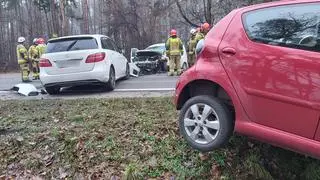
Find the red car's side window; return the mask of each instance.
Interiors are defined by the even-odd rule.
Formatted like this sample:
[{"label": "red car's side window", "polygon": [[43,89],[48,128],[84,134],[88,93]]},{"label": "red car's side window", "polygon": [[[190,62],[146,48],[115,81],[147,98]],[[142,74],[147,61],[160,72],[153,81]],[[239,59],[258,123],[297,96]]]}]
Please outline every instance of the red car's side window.
[{"label": "red car's side window", "polygon": [[279,46],[318,52],[320,52],[320,7],[320,3],[307,3],[305,4],[291,5],[274,7],[262,9],[257,10],[248,12],[243,15],[243,21],[246,33],[251,40],[256,42]]}]

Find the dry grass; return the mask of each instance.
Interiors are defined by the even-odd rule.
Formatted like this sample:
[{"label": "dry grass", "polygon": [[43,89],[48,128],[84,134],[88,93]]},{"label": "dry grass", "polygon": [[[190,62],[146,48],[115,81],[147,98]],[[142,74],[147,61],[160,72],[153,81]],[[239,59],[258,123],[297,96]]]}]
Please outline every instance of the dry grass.
[{"label": "dry grass", "polygon": [[242,137],[235,137],[231,139],[230,144],[226,149],[221,149],[205,155],[199,155],[199,152],[192,150],[178,134],[177,115],[170,98],[150,98],[148,99],[129,99],[99,100],[95,99],[79,100],[53,100],[31,101],[1,101],[0,106],[0,175],[27,178],[38,177],[46,179],[56,178],[61,179],[68,177],[78,179],[172,179],[316,179],[320,177],[319,161],[301,156],[292,152],[272,147],[268,145],[250,141]]}]

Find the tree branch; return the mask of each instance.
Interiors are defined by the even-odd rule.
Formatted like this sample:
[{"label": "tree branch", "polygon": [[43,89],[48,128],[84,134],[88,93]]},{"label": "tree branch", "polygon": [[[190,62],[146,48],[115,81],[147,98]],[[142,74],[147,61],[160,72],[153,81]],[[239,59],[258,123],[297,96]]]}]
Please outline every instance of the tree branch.
[{"label": "tree branch", "polygon": [[186,15],[183,11],[180,2],[179,4],[179,0],[175,0],[176,2],[176,4],[178,8],[180,13],[185,21],[191,25],[196,27],[197,25],[189,20]]}]

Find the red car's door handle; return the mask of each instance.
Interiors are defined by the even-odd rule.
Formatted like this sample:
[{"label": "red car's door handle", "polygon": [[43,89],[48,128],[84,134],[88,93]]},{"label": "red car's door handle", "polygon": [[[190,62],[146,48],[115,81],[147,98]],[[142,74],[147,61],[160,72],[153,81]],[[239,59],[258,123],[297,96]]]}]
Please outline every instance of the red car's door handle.
[{"label": "red car's door handle", "polygon": [[223,53],[227,55],[235,55],[236,54],[236,50],[235,49],[230,47],[225,47],[227,48],[222,49],[222,53]]}]

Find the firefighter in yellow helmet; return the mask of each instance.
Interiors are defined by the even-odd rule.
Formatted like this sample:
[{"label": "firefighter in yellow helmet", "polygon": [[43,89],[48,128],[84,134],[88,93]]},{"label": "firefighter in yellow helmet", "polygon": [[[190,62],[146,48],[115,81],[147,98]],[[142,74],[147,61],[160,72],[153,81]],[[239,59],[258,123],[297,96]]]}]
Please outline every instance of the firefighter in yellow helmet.
[{"label": "firefighter in yellow helmet", "polygon": [[32,66],[33,76],[33,80],[39,79],[39,71],[40,73],[39,66],[39,54],[37,49],[38,41],[37,43],[38,39],[36,37],[33,41],[33,43],[30,47],[28,51],[29,57],[30,62],[31,60]]},{"label": "firefighter in yellow helmet", "polygon": [[210,30],[210,25],[211,24],[206,23],[202,24],[200,28],[200,33],[199,31],[196,36],[196,40],[197,44],[201,39],[204,39],[207,34]]},{"label": "firefighter in yellow helmet", "polygon": [[170,33],[170,38],[167,40],[166,45],[166,51],[167,55],[169,58],[169,70],[168,75],[171,76],[176,75],[180,75],[181,73],[181,65],[180,61],[181,59],[181,55],[183,55],[183,44],[180,38],[177,37],[177,31],[174,29],[172,29]]},{"label": "firefighter in yellow helmet", "polygon": [[29,68],[28,53],[26,47],[24,46],[25,40],[25,38],[23,37],[19,37],[18,40],[18,44],[16,49],[17,53],[17,57],[18,63],[19,64],[22,76],[22,81],[25,82],[30,82],[29,77],[30,70]]},{"label": "firefighter in yellow helmet", "polygon": [[197,41],[196,37],[197,31],[196,29],[191,29],[190,34],[191,36],[188,43],[188,61],[189,67],[193,66],[195,62],[195,56]]},{"label": "firefighter in yellow helmet", "polygon": [[37,47],[38,53],[39,58],[41,58],[41,56],[45,53],[46,49],[46,47],[45,40],[42,38],[38,38],[37,44],[38,43]]}]

